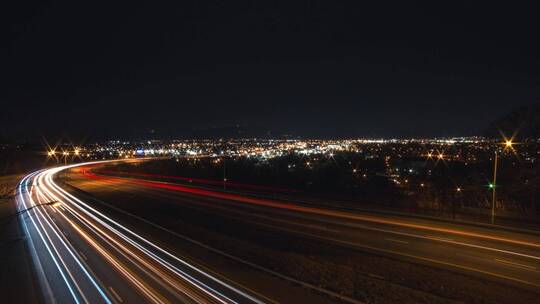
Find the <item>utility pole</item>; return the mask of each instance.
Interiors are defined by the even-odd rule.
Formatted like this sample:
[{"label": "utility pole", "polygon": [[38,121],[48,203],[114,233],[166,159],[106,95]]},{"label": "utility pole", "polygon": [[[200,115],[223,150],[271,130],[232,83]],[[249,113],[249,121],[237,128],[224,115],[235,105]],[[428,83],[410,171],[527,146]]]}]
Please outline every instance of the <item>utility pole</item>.
[{"label": "utility pole", "polygon": [[223,189],[226,190],[226,184],[227,180],[226,175],[226,159],[224,156],[223,161]]},{"label": "utility pole", "polygon": [[498,159],[498,155],[497,151],[495,151],[494,168],[493,179],[492,190],[492,194],[491,223],[494,224],[495,220],[495,209],[496,199],[497,175]]}]

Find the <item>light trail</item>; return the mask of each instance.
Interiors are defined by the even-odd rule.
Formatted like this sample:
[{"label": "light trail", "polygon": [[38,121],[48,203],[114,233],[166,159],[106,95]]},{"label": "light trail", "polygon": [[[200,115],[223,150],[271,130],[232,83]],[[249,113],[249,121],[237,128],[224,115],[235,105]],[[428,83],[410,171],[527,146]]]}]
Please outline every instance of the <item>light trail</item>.
[{"label": "light trail", "polygon": [[108,227],[111,231],[115,231],[119,234],[126,240],[127,240],[156,259],[170,269],[173,269],[176,273],[180,274],[179,268],[174,267],[173,265],[157,255],[119,232],[97,217],[93,214],[85,210],[87,208],[107,221],[148,245],[169,257],[186,266],[200,274],[238,293],[254,302],[261,303],[260,301],[252,296],[221,280],[208,274],[174,255],[137,234],[137,233],[129,229],[101,213],[56,185],[49,175],[48,179],[51,179],[51,183],[55,189],[66,195],[66,200],[74,199],[77,203],[75,206],[95,219],[104,225]]},{"label": "light trail", "polygon": [[[51,287],[49,283],[46,279],[45,272],[38,256],[38,251],[36,250],[36,246],[32,238],[28,236],[27,240],[28,240],[31,255],[37,274],[39,283],[42,289],[45,301],[52,303],[57,301],[52,291]],[[37,173],[35,173],[28,175],[22,179],[17,188],[18,195],[16,198],[16,202],[17,210],[20,212],[25,209],[24,199],[19,197],[19,195],[22,195],[22,186],[27,178],[36,174]],[[30,236],[30,231],[24,217],[21,217],[21,221],[23,225],[25,235]]]},{"label": "light trail", "polygon": [[[110,162],[104,161],[64,166],[35,172],[22,179],[18,186],[17,202],[20,211],[33,208],[22,220],[30,244],[37,248],[35,258],[43,267],[45,275],[41,275],[42,289],[52,295],[47,302],[104,303],[135,302],[168,303],[178,302],[191,303],[263,303],[248,289],[232,283],[163,247],[94,207],[78,195],[71,193],[55,182],[54,176],[66,169]],[[516,252],[524,248],[503,249],[511,246],[520,245],[531,251],[540,247],[540,243],[509,234],[500,237],[492,232],[453,229],[437,225],[419,224],[402,219],[392,219],[287,203],[280,201],[250,197],[241,195],[154,181],[98,176],[83,169],[83,175],[108,183],[124,183],[159,194],[171,190],[217,199],[221,208],[228,206],[244,206],[250,209],[272,210],[278,214],[288,214],[294,218],[305,218],[310,223],[296,222],[290,224],[316,231],[320,229],[319,224],[337,225],[337,230],[323,228],[324,232],[339,233],[345,228],[363,229],[388,234],[387,240],[395,246],[405,244],[412,249],[422,240],[484,251],[488,250],[513,263],[514,271],[519,270],[518,265],[529,265],[522,258],[532,259],[535,264],[540,256]],[[451,258],[417,254],[413,251],[406,253],[383,246],[364,244],[353,239],[329,237],[306,233],[294,229],[286,232],[302,234],[307,237],[322,239],[339,245],[362,248],[440,265],[450,268],[479,273],[537,287],[537,284],[492,271],[482,265],[475,269]],[[255,225],[267,225],[272,228],[287,230],[279,225],[280,219],[267,218],[270,224],[255,220]],[[411,230],[452,234],[456,237],[451,239],[410,232]],[[478,245],[462,240],[467,238],[485,241],[488,245]],[[504,255],[513,255],[516,260],[510,259]],[[265,217],[258,214],[260,220]],[[406,229],[396,231],[400,227]]]},{"label": "light trail", "polygon": [[196,184],[217,186],[221,186],[225,183],[228,188],[235,188],[247,190],[262,191],[267,191],[285,193],[296,193],[300,192],[299,190],[259,185],[248,184],[229,181],[217,180],[197,178],[178,176],[167,175],[147,173],[133,172],[125,172],[108,170],[104,170],[100,169],[99,172],[101,174],[122,175],[129,176],[148,177],[164,179],[177,180],[191,183]]},{"label": "light trail", "polygon": [[[419,249],[418,245],[423,247],[422,240],[446,245],[449,252],[461,246],[458,250],[483,251],[489,256],[495,255],[503,257],[514,256],[514,258],[531,259],[533,263],[537,263],[540,259],[534,248],[538,246],[537,237],[523,243],[522,234],[514,238],[511,233],[505,237],[499,237],[492,232],[481,232],[469,231],[466,226],[459,230],[422,224],[417,225],[426,229],[418,228],[419,232],[430,230],[437,232],[448,230],[457,232],[455,238],[446,238],[413,232],[409,229],[399,230],[398,227],[411,228],[404,220],[388,220],[395,224],[385,228],[378,225],[361,224],[363,216],[352,213],[346,219],[355,218],[357,221],[342,221],[339,216],[311,216],[325,214],[327,210],[309,207],[304,209],[300,212],[284,212],[289,210],[296,211],[296,206],[278,201],[243,196],[204,189],[181,186],[169,183],[143,181],[132,178],[114,178],[98,176],[96,181],[99,186],[115,185],[114,189],[121,189],[120,185],[124,184],[127,189],[136,189],[153,197],[159,196],[165,198],[174,200],[174,192],[184,192],[202,197],[221,198],[217,200],[211,199],[207,202],[197,199],[192,204],[201,208],[208,207],[226,212],[219,212],[219,216],[230,218],[238,221],[285,232],[289,235],[294,234],[302,235],[314,239],[322,239],[331,243],[348,247],[366,249],[410,260],[414,260],[431,265],[436,264],[440,267],[453,269],[471,273],[479,274],[534,287],[540,286],[535,278],[529,278],[533,274],[527,273],[513,274],[503,269],[492,270],[491,265],[476,265],[470,266],[470,261],[460,261],[450,256],[446,256],[443,250],[437,256]],[[390,236],[391,240],[397,244],[410,244],[411,249],[393,250],[387,249],[388,245],[381,245],[374,242],[374,246],[366,245],[364,241],[356,241],[354,236],[343,236],[341,232],[342,228],[358,229],[377,232],[381,235],[388,234],[405,237],[406,241],[402,240],[397,241]],[[330,231],[339,235],[336,237],[323,237],[320,231],[328,232],[324,224],[340,226],[340,231]],[[287,229],[277,223],[318,230],[314,235],[302,232],[298,229]],[[263,213],[271,210],[259,208],[255,206],[274,207],[271,211],[272,216],[264,216],[251,211],[258,210]],[[289,222],[279,218],[286,214],[296,220]],[[264,224],[259,220],[264,218],[272,223]],[[306,225],[301,223],[298,219],[309,221]],[[374,223],[379,224],[388,221],[382,219]],[[245,207],[250,210],[247,214],[241,210]],[[141,186],[148,186],[147,190],[142,190]],[[321,228],[313,222],[323,224]],[[485,241],[480,244],[475,244],[476,241]],[[322,212],[310,212],[306,210],[314,210]],[[149,188],[157,188],[157,192]],[[524,267],[527,271],[532,269]],[[226,195],[225,199],[220,195]]]},{"label": "light trail", "polygon": [[415,229],[420,230],[437,232],[500,242],[511,244],[531,247],[540,249],[540,243],[521,240],[497,236],[492,234],[476,232],[419,224],[410,223],[402,220],[392,219],[386,219],[374,216],[357,214],[334,210],[305,206],[267,199],[246,196],[199,188],[194,188],[182,185],[153,181],[105,176],[99,176],[93,173],[87,172],[83,172],[84,176],[90,178],[114,181],[120,181],[127,183],[149,187],[184,192],[219,199],[239,202],[261,206],[294,211],[302,213],[312,214],[344,219],[358,221]]},{"label": "light trail", "polygon": [[[112,303],[99,285],[86,268],[82,263],[82,262],[74,252],[73,247],[68,245],[64,240],[65,237],[63,237],[57,232],[62,230],[53,222],[49,214],[46,213],[41,210],[37,209],[36,212],[42,216],[38,217],[38,221],[40,221],[40,225],[43,227],[41,220],[42,218],[44,220],[50,229],[57,237],[69,253],[71,257],[75,260],[77,264],[103,298],[106,303]],[[29,198],[33,205],[36,205],[32,198],[32,194],[34,186],[31,187]],[[84,294],[78,285],[76,286],[83,297],[84,297]],[[38,194],[38,200],[41,205],[41,200],[42,196]],[[85,301],[86,302],[90,302],[88,299],[84,298]]]},{"label": "light trail", "polygon": [[[104,163],[109,161],[64,166],[35,172],[25,177],[19,182],[17,198],[19,211],[38,206],[21,219],[31,245],[47,250],[37,252],[34,257],[36,264],[42,264],[44,269],[40,279],[44,289],[50,288],[51,297],[46,301],[54,302],[58,299],[78,303],[89,303],[100,302],[111,303],[125,301],[127,295],[121,295],[126,286],[130,286],[143,300],[155,303],[187,302],[202,303],[262,303],[264,302],[168,251],[90,206],[82,200],[67,192],[54,182],[54,176],[61,171],[79,166]],[[63,231],[74,231],[76,248]],[[104,272],[102,266],[96,267],[96,259],[111,266]],[[83,262],[81,246],[88,248],[95,254],[85,252]],[[121,286],[107,286],[112,282],[120,282]],[[57,278],[61,278],[62,284],[56,283]],[[54,201],[55,206],[51,206],[50,201]],[[53,269],[48,260],[53,262]],[[67,293],[71,297],[67,300]]]},{"label": "light trail", "polygon": [[[58,271],[70,293],[76,303],[80,303],[80,302],[72,286],[73,282],[69,281],[65,274],[65,272],[58,262],[58,256],[51,251],[51,246],[43,236],[42,231],[32,216],[29,216],[30,219],[35,228],[35,230],[38,234],[46,249],[54,263]],[[24,185],[26,191],[28,194],[28,182],[30,177],[27,176],[20,182],[19,187],[19,196],[23,207],[20,211],[28,209],[33,205],[27,205],[23,194],[22,186]],[[24,224],[27,228],[26,223],[23,218]],[[54,251],[58,252],[57,250]]]},{"label": "light trail", "polygon": [[[103,247],[98,245],[99,244],[87,234],[81,230],[79,226],[68,218],[61,212],[58,213],[73,227],[73,229],[77,232],[98,252],[114,267],[128,280],[145,295],[147,299],[155,303],[165,303],[163,297],[159,296],[139,279],[120,262],[108,253]],[[52,193],[49,190],[45,189],[46,192],[52,200],[60,201],[60,198],[56,196]],[[43,185],[44,183],[42,174],[39,179],[39,183]],[[65,208],[69,208],[67,204]],[[45,196],[44,194],[41,195]]]},{"label": "light trail", "polygon": [[[67,201],[73,202],[72,199],[83,205],[113,224],[118,227],[162,252],[194,270],[206,276],[207,277],[219,282],[249,298],[254,301],[258,301],[254,298],[248,295],[224,282],[205,273],[197,268],[182,260],[172,254],[140,236],[136,233],[113,220],[66,192],[51,181],[51,182],[55,187],[55,189],[60,191],[64,194]],[[99,222],[110,230],[113,231],[125,240],[134,245],[154,258],[160,263],[162,263],[167,268],[172,270],[180,276],[187,275],[190,279],[194,279],[194,278],[181,271],[155,254],[112,227],[91,213],[86,213],[91,217]],[[84,212],[88,212],[85,209],[76,204],[75,206]],[[215,291],[207,285],[203,284],[205,287]],[[202,283],[199,280],[194,280],[198,283]]]}]

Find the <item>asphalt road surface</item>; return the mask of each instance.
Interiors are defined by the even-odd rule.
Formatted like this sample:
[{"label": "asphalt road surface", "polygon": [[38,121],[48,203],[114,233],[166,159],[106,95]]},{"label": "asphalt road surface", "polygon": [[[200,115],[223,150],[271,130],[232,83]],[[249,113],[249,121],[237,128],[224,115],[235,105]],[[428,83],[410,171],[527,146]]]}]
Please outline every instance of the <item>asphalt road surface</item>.
[{"label": "asphalt road surface", "polygon": [[255,295],[177,256],[112,219],[56,185],[52,177],[64,167],[32,173],[21,180],[18,187],[18,205],[21,212],[25,213],[21,221],[29,240],[31,251],[45,300],[51,303],[139,303],[143,302],[166,303],[180,302],[185,303],[265,303]]},{"label": "asphalt road surface", "polygon": [[[274,255],[295,250],[306,255],[323,252],[315,259],[327,259],[339,266],[342,251],[334,255],[332,250],[348,250],[357,255],[377,255],[408,265],[446,271],[458,281],[447,282],[457,290],[431,290],[427,287],[418,287],[419,291],[451,301],[478,300],[482,293],[495,295],[495,299],[484,299],[488,302],[517,300],[534,302],[540,289],[540,235],[530,232],[468,225],[393,215],[354,212],[219,191],[215,189],[135,178],[104,176],[78,166],[63,178],[67,184],[54,178],[64,167],[36,172],[25,177],[19,185],[18,203],[21,210],[35,206],[22,220],[28,236],[43,291],[50,302],[118,302],[249,303],[290,303],[361,302],[365,300],[352,293],[348,295],[300,275],[296,275],[268,264],[263,256],[242,256],[242,248],[234,248],[234,243],[226,244],[229,239],[240,239],[247,244],[255,243],[259,248],[272,247]],[[377,281],[392,281],[392,273],[381,265],[365,274]],[[414,287],[406,277],[400,284],[410,289]],[[309,251],[295,247],[297,243],[308,244]],[[464,285],[471,281],[483,282],[483,286]],[[478,287],[479,296],[461,294],[474,291]],[[211,231],[208,235],[197,231]],[[514,298],[512,292],[523,297]],[[433,278],[445,281],[447,277]]]}]

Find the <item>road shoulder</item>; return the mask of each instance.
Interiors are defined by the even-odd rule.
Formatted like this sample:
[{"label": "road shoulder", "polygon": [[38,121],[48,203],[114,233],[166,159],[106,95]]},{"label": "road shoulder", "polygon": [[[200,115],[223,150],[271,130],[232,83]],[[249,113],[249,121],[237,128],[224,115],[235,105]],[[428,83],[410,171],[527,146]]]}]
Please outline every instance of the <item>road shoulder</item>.
[{"label": "road shoulder", "polygon": [[[40,294],[37,281],[36,281],[28,246],[24,233],[20,224],[19,218],[16,214],[17,210],[14,195],[10,195],[0,198],[0,289],[2,291],[2,303],[42,303],[43,301]],[[4,186],[11,191],[15,189],[15,186],[21,176],[17,175],[6,176],[0,177],[0,185]]]}]

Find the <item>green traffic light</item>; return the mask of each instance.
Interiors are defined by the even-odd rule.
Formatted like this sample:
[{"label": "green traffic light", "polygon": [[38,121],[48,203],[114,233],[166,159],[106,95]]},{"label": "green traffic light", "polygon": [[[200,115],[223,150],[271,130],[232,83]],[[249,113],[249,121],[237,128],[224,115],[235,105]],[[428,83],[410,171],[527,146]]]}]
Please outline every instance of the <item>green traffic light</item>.
[{"label": "green traffic light", "polygon": [[490,189],[493,189],[494,188],[494,184],[490,183],[489,186]]}]

